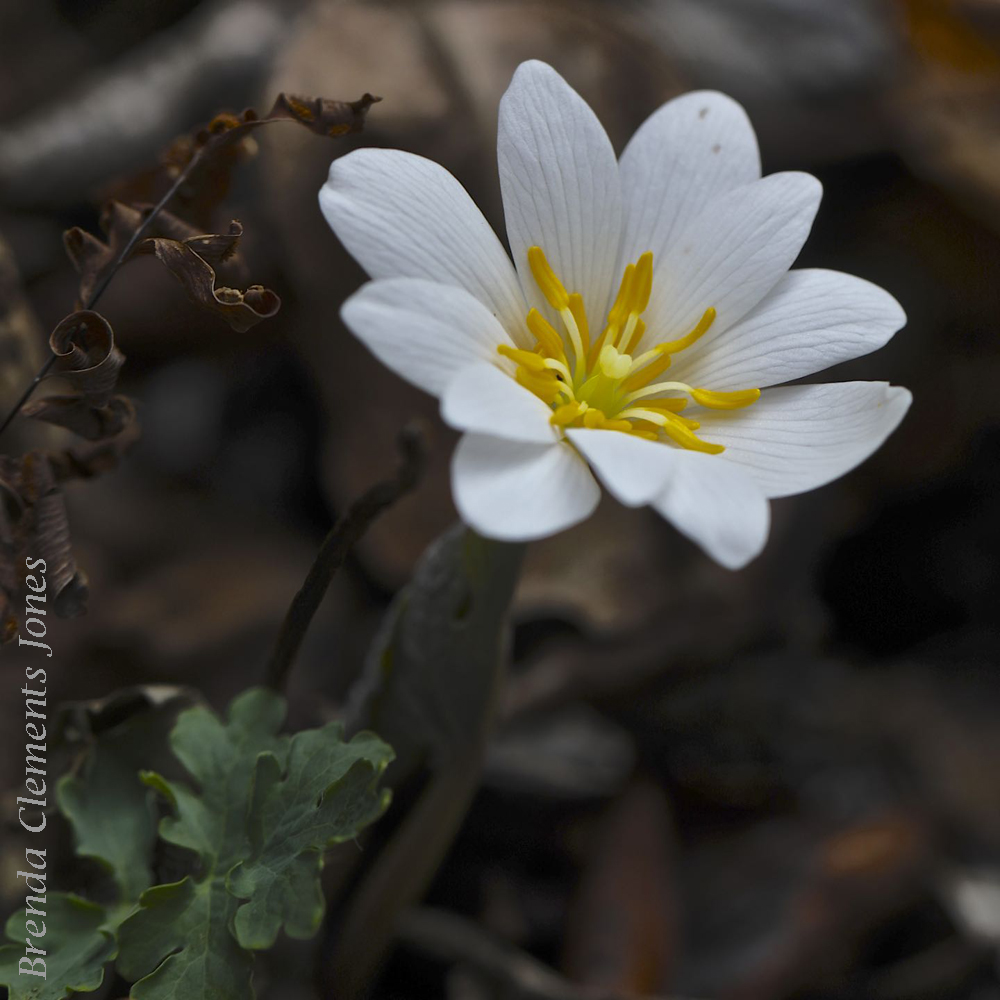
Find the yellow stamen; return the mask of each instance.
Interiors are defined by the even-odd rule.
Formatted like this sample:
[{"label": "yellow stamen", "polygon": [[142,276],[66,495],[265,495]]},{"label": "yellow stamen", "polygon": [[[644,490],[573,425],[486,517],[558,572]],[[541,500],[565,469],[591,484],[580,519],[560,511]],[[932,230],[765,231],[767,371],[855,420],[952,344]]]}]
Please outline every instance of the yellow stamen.
[{"label": "yellow stamen", "polygon": [[659,398],[644,399],[642,405],[646,407],[666,410],[672,412],[677,413],[683,410],[686,406],[688,401],[681,397],[661,397]]},{"label": "yellow stamen", "polygon": [[588,351],[590,344],[589,325],[582,297],[579,293],[573,293],[569,294],[569,309],[577,325],[580,334],[584,355]]},{"label": "yellow stamen", "polygon": [[585,368],[586,362],[586,354],[583,347],[581,335],[576,319],[568,306],[560,311],[560,315],[566,328],[573,346],[576,367],[581,370]]},{"label": "yellow stamen", "polygon": [[543,373],[546,369],[545,359],[538,354],[522,349],[515,348],[509,345],[501,344],[497,349],[499,354],[509,358],[534,373]]},{"label": "yellow stamen", "polygon": [[695,327],[685,337],[662,343],[633,358],[647,331],[641,313],[648,307],[652,295],[653,255],[649,251],[625,267],[620,286],[600,336],[592,340],[582,294],[568,291],[539,246],[532,246],[527,253],[530,269],[546,301],[558,314],[565,329],[561,332],[535,308],[528,311],[526,323],[537,344],[532,351],[501,344],[498,352],[516,363],[515,378],[552,408],[550,421],[555,427],[617,430],[657,442],[664,434],[681,447],[711,454],[724,452],[722,445],[701,440],[694,432],[700,428],[699,421],[678,415],[689,401],[678,392],[711,409],[734,409],[752,404],[761,395],[757,389],[723,392],[691,386],[679,381],[655,381],[671,366],[671,355],[691,346],[710,329],[716,317],[716,310],[708,307]]},{"label": "yellow stamen", "polygon": [[760,398],[760,389],[756,388],[744,390],[727,392],[713,391],[701,388],[692,388],[690,393],[695,402],[708,408],[727,410],[742,408],[752,404]]},{"label": "yellow stamen", "polygon": [[551,405],[562,395],[571,394],[567,387],[554,376],[547,373],[539,375],[530,372],[523,367],[518,367],[515,373],[516,381],[537,396],[544,402]]},{"label": "yellow stamen", "polygon": [[[646,385],[665,371],[671,364],[671,356],[667,353],[660,353],[658,348],[642,356],[638,361],[655,354],[659,354],[659,358],[645,368],[628,377],[622,384],[622,388],[629,393]],[[634,369],[639,362],[637,361],[632,363]]]},{"label": "yellow stamen", "polygon": [[572,382],[572,376],[567,365],[562,361],[549,358],[545,358],[544,363],[545,367],[561,374],[568,384]]},{"label": "yellow stamen", "polygon": [[556,358],[564,357],[564,349],[562,341],[554,327],[536,310],[532,308],[528,313],[526,322],[529,330],[535,337],[538,342],[549,355]]},{"label": "yellow stamen", "polygon": [[653,256],[652,252],[648,251],[640,256],[635,267],[634,283],[630,289],[630,302],[629,313],[641,314],[648,306],[652,285],[652,268]]},{"label": "yellow stamen", "polygon": [[580,402],[573,402],[559,405],[555,410],[550,418],[551,423],[558,426],[566,426],[570,424],[588,409],[588,404]]},{"label": "yellow stamen", "polygon": [[674,441],[686,448],[712,454],[719,454],[725,450],[724,446],[703,441],[695,435],[689,426],[691,422],[670,413],[658,412],[638,407],[624,410],[619,414],[619,418],[635,418],[644,420],[657,425]]},{"label": "yellow stamen", "polygon": [[625,348],[625,353],[632,354],[637,348],[646,330],[646,326],[643,320],[638,319],[634,327],[634,331]]},{"label": "yellow stamen", "polygon": [[597,341],[591,346],[588,356],[588,366],[593,367],[605,343],[610,336],[610,343],[615,343],[620,325],[625,319],[628,313],[628,308],[627,304],[630,299],[630,292],[636,268],[634,264],[627,264],[615,301],[609,312],[606,326]]},{"label": "yellow stamen", "polygon": [[538,246],[532,246],[527,251],[528,261],[534,277],[542,293],[551,306],[558,311],[568,309],[569,303],[569,296],[564,286],[549,264],[543,250]]},{"label": "yellow stamen", "polygon": [[714,307],[709,307],[692,331],[678,340],[667,342],[658,345],[659,350],[672,354],[677,353],[691,346],[706,333],[713,323],[716,317],[716,311]]}]

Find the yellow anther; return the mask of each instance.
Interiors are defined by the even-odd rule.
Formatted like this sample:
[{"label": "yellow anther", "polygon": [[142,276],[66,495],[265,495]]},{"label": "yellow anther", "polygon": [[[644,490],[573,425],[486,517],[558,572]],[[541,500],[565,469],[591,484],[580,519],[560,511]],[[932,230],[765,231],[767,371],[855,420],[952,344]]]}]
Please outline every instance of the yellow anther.
[{"label": "yellow anther", "polygon": [[538,397],[544,402],[551,405],[557,401],[561,395],[569,395],[569,389],[553,375],[547,371],[541,374],[535,374],[522,367],[518,367],[515,373],[516,381]]},{"label": "yellow anther", "polygon": [[681,447],[711,454],[724,452],[723,446],[697,438],[698,421],[677,415],[685,408],[689,396],[700,405],[715,409],[734,409],[752,404],[761,395],[757,389],[723,393],[674,381],[655,381],[671,366],[671,355],[689,347],[707,332],[716,319],[716,309],[707,308],[696,326],[685,337],[662,343],[634,358],[647,330],[640,314],[647,308],[652,294],[653,253],[647,252],[625,268],[619,288],[601,335],[592,341],[582,294],[567,291],[539,246],[528,249],[528,261],[535,280],[549,305],[558,313],[564,328],[562,333],[535,308],[528,312],[526,324],[537,344],[531,351],[504,344],[498,348],[500,354],[516,362],[515,379],[551,407],[550,424],[560,428],[577,427],[614,430],[659,442],[664,434]]},{"label": "yellow anther", "polygon": [[533,275],[543,295],[552,307],[559,311],[569,308],[569,296],[564,286],[549,264],[541,247],[533,246],[527,250],[528,261]]},{"label": "yellow anther", "polygon": [[688,449],[714,455],[722,453],[725,449],[722,445],[704,441],[696,436],[691,430],[678,422],[669,421],[663,427],[664,432],[677,443]]},{"label": "yellow anther", "polygon": [[599,362],[602,373],[611,379],[621,379],[627,374],[631,367],[632,361],[628,355],[619,353],[616,348],[607,343],[600,351]]},{"label": "yellow anther", "polygon": [[614,430],[628,433],[632,431],[631,421],[619,419],[606,419],[602,426],[602,429],[609,430]]},{"label": "yellow anther", "polygon": [[630,296],[629,313],[642,313],[648,305],[652,286],[652,268],[653,256],[652,252],[648,251],[640,256],[635,266],[634,281],[630,289]]},{"label": "yellow anther", "polygon": [[609,312],[608,319],[609,324],[617,324],[623,321],[630,311],[629,306],[631,299],[631,290],[637,267],[631,263],[626,266],[614,304]]},{"label": "yellow anther", "polygon": [[545,359],[540,355],[530,351],[516,348],[502,343],[497,349],[499,354],[509,358],[533,373],[541,373],[546,371]]},{"label": "yellow anther", "polygon": [[714,307],[708,307],[693,330],[678,340],[662,343],[657,348],[670,354],[677,353],[694,344],[712,325],[716,317],[716,311]]},{"label": "yellow anther", "polygon": [[532,308],[528,313],[526,321],[529,330],[535,337],[537,341],[550,356],[557,358],[565,356],[563,343],[556,330],[541,314],[537,309]]},{"label": "yellow anther", "polygon": [[550,422],[554,425],[561,426],[566,426],[570,424],[582,414],[588,410],[588,404],[580,402],[573,402],[563,404],[557,407],[550,418]]},{"label": "yellow anther", "polygon": [[568,308],[576,323],[581,339],[582,350],[585,355],[588,350],[590,345],[589,325],[582,296],[578,293],[571,293],[569,296]]},{"label": "yellow anther", "polygon": [[692,388],[690,393],[695,402],[708,408],[728,410],[741,408],[753,404],[760,396],[760,389],[756,388],[730,392],[723,392],[713,391],[701,388]]}]

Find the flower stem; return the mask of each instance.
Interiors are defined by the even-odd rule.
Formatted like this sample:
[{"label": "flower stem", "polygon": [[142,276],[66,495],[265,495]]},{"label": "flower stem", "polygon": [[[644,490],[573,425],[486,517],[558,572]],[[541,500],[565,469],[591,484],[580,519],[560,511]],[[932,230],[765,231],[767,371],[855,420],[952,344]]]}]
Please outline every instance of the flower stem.
[{"label": "flower stem", "polygon": [[295,595],[287,612],[266,669],[265,685],[280,693],[284,688],[293,663],[310,624],[333,578],[353,546],[365,533],[378,516],[416,486],[422,474],[426,457],[420,424],[413,423],[403,429],[397,440],[402,459],[394,476],[369,488],[334,525],[323,542],[301,588]]}]

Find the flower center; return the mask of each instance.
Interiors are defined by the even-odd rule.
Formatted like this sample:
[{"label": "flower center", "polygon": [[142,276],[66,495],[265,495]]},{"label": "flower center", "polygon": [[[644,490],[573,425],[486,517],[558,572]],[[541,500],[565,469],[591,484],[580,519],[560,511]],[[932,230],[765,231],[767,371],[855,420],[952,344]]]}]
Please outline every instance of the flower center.
[{"label": "flower center", "polygon": [[717,454],[723,451],[723,446],[704,441],[695,434],[699,422],[680,416],[689,399],[709,409],[734,409],[750,405],[760,397],[759,388],[730,392],[717,392],[679,382],[657,380],[671,364],[671,356],[694,344],[711,327],[717,312],[710,306],[695,327],[681,339],[664,342],[634,357],[646,328],[641,316],[648,304],[652,287],[652,252],[643,253],[635,264],[628,264],[602,333],[592,342],[581,294],[568,293],[538,245],[528,250],[529,265],[541,292],[562,320],[562,334],[535,309],[530,309],[525,322],[537,342],[531,351],[500,345],[499,352],[517,362],[516,380],[553,408],[551,423],[564,427],[572,426],[623,431],[652,440],[667,438],[688,449]]}]

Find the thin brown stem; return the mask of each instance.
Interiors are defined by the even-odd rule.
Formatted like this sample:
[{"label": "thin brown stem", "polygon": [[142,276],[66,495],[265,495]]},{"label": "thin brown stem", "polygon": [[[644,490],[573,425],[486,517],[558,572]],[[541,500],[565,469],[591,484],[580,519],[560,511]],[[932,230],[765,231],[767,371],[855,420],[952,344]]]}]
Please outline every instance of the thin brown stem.
[{"label": "thin brown stem", "polygon": [[[106,290],[117,271],[130,255],[135,246],[143,237],[159,214],[163,211],[202,159],[202,155],[207,147],[202,146],[196,151],[168,190],[146,215],[142,222],[132,235],[86,301],[82,305],[82,310],[89,310],[93,308]],[[0,425],[0,435],[4,432],[30,398],[35,389],[50,371],[56,360],[56,355],[51,353],[17,402]]]},{"label": "thin brown stem", "polygon": [[416,486],[422,474],[425,463],[424,436],[420,425],[413,423],[402,430],[398,440],[401,457],[399,467],[392,478],[374,485],[349,507],[346,513],[333,527],[322,544],[303,584],[290,605],[266,669],[265,684],[273,690],[282,691],[306,632],[334,576],[345,560],[352,547],[365,533],[378,516]]}]

